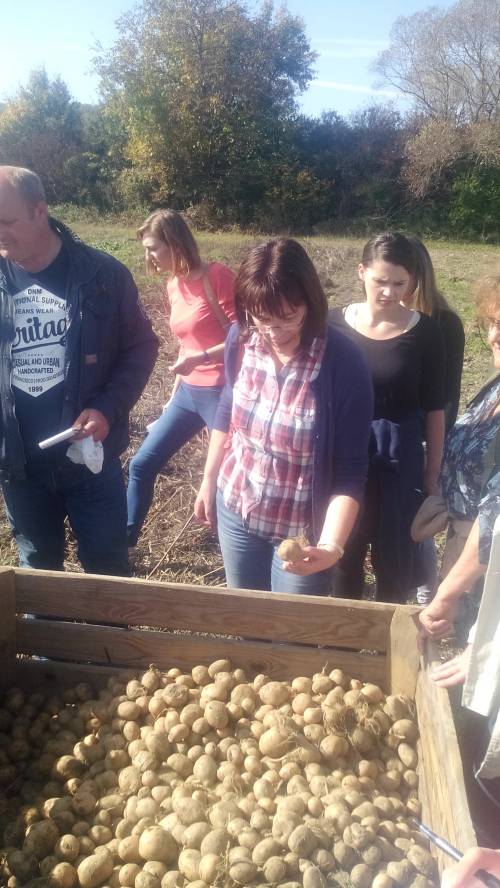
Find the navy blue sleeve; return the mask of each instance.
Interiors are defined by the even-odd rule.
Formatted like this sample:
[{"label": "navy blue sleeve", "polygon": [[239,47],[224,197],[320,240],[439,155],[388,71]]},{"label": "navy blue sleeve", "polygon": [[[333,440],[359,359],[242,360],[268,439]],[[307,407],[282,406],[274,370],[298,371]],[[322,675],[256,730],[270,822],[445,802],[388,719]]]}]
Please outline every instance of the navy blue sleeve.
[{"label": "navy blue sleeve", "polygon": [[117,358],[106,382],[99,391],[92,395],[84,406],[100,410],[111,424],[117,419],[127,416],[144,389],[155,363],[158,350],[158,339],[153,331],[151,323],[143,308],[135,283],[128,269],[116,260],[106,257],[112,281],[118,295],[118,313],[113,319],[116,326],[110,333],[118,340],[118,353]]},{"label": "navy blue sleeve", "polygon": [[332,495],[348,495],[359,501],[363,499],[364,490],[368,468],[369,439],[373,414],[373,388],[371,375],[360,349],[353,343],[342,336],[343,344],[342,353],[337,356],[338,365],[336,390],[337,404],[335,415],[335,432],[333,462],[333,486]]},{"label": "navy blue sleeve", "polygon": [[241,345],[240,340],[240,329],[238,323],[232,323],[225,341],[224,354],[225,382],[221,395],[213,424],[213,429],[224,432],[229,432],[232,410],[233,392],[233,388],[239,368],[238,365]]}]

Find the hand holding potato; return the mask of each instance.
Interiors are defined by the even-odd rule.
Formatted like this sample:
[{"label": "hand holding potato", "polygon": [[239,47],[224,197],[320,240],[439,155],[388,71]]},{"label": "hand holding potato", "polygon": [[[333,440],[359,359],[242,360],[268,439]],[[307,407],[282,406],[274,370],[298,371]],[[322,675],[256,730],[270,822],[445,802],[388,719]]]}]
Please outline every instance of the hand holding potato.
[{"label": "hand holding potato", "polygon": [[339,560],[340,552],[313,546],[303,545],[301,539],[286,539],[279,546],[277,552],[278,556],[283,560],[282,569],[291,573],[303,576],[313,574],[331,568]]}]

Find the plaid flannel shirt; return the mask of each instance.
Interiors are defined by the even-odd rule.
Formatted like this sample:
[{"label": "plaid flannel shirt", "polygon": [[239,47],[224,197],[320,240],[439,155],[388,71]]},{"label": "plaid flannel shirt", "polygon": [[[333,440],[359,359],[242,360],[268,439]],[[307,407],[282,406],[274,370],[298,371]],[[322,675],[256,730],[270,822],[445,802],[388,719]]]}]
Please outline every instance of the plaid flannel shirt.
[{"label": "plaid flannel shirt", "polygon": [[312,519],[312,490],[313,434],[316,406],[310,383],[318,376],[325,347],[325,339],[315,338],[307,350],[302,349],[278,372],[262,337],[255,331],[245,345],[242,365],[234,386],[229,446],[220,470],[218,485],[228,509],[240,515],[250,531],[261,537],[277,540],[308,533]]}]

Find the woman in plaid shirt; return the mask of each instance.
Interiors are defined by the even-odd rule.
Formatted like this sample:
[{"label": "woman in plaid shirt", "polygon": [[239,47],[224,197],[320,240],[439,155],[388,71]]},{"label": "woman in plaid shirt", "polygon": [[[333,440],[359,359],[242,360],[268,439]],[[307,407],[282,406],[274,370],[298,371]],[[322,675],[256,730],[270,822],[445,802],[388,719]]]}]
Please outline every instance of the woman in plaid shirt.
[{"label": "woman in plaid shirt", "polygon": [[[367,469],[368,443],[372,413],[372,382],[358,347],[327,325],[328,304],[316,271],[305,250],[293,239],[277,239],[251,249],[238,272],[235,289],[237,323],[233,325],[226,340],[225,357],[226,382],[214,424],[203,480],[195,505],[195,515],[206,524],[217,525],[228,586],[285,592],[326,595],[330,593],[333,567],[338,561],[357,517]],[[312,542],[299,562],[283,562],[276,553],[281,540],[301,535]]]}]

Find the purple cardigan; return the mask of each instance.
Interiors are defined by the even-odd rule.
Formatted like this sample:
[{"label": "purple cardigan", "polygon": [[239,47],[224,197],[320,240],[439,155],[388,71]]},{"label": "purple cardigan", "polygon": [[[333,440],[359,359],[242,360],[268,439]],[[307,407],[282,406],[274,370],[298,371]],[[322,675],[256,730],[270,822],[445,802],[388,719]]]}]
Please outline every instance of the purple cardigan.
[{"label": "purple cardigan", "polygon": [[[373,394],[371,377],[362,355],[357,346],[335,329],[327,327],[326,346],[320,372],[310,385],[316,400],[316,416],[314,429],[312,527],[314,542],[319,539],[329,501],[333,495],[347,495],[362,501],[368,465],[368,446],[373,410]],[[230,428],[233,386],[239,369],[240,343],[240,327],[235,323],[231,327],[226,340],[224,357],[226,380],[213,426],[218,431],[228,432]]]}]

